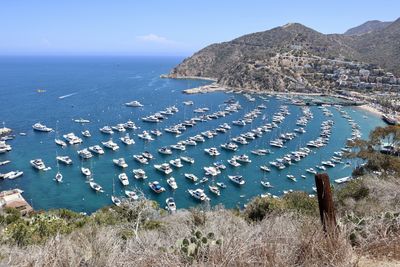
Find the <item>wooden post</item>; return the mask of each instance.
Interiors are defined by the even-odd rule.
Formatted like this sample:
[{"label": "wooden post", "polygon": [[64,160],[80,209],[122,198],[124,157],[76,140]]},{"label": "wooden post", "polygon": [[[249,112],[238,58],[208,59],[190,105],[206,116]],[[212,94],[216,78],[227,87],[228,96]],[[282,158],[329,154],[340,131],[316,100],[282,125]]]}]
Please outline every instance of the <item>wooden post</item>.
[{"label": "wooden post", "polygon": [[336,228],[336,223],[335,212],[332,194],[331,190],[329,176],[325,172],[321,174],[315,174],[315,182],[317,189],[319,208],[321,221],[323,225],[324,231],[330,231]]}]

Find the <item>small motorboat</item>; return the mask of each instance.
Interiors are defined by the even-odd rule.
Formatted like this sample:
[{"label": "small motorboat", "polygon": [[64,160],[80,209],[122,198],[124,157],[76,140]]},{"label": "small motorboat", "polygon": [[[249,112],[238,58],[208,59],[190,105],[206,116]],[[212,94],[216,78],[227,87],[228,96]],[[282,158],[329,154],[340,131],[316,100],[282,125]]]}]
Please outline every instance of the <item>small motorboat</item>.
[{"label": "small motorboat", "polygon": [[171,212],[171,213],[176,211],[176,204],[173,198],[171,197],[169,198],[167,198],[166,201],[166,209]]}]

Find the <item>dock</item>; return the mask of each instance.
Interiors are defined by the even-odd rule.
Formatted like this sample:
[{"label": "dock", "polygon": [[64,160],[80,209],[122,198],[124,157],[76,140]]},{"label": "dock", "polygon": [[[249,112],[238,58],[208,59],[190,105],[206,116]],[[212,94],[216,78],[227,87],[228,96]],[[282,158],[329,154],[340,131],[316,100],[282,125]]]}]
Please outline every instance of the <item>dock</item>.
[{"label": "dock", "polygon": [[22,195],[23,191],[19,189],[11,189],[13,190],[8,190],[0,192],[0,211],[5,208],[14,208],[18,210],[23,216],[28,214],[32,212],[33,208],[29,204],[24,198]]}]

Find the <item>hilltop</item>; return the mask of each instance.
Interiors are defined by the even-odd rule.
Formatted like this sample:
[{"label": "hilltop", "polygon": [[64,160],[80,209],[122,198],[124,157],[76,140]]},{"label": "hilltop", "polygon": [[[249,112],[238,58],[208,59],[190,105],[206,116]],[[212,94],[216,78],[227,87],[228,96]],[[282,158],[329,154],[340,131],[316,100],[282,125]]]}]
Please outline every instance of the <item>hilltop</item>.
[{"label": "hilltop", "polygon": [[372,21],[368,21],[358,26],[352,28],[348,30],[343,34],[345,35],[360,35],[383,29],[390,25],[393,22],[384,22],[377,20],[370,20]]},{"label": "hilltop", "polygon": [[[371,26],[371,22],[367,24],[370,30],[364,34],[323,34],[298,23],[291,23],[265,31],[248,34],[227,42],[209,45],[185,60],[170,72],[169,77],[175,78],[184,77],[206,77],[216,79],[219,84],[229,87],[238,88],[285,90],[308,89],[314,91],[323,88],[329,89],[337,86],[341,81],[337,75],[341,67],[349,72],[356,70],[349,80],[354,81],[353,77],[358,75],[360,70],[366,69],[371,72],[377,69],[378,77],[382,77],[388,70],[396,74],[400,74],[400,68],[396,63],[400,58],[400,19],[384,27]],[[362,33],[367,27],[362,25],[356,30],[348,30],[352,32]]]}]

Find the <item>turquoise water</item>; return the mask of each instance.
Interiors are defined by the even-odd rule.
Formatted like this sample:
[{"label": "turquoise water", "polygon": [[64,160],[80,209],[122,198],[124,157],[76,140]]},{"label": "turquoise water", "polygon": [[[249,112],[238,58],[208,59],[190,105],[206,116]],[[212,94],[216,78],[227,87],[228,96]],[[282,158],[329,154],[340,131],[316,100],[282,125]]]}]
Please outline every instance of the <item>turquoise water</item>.
[{"label": "turquoise water", "polygon": [[[141,189],[146,196],[157,201],[163,206],[166,198],[173,196],[179,209],[199,204],[186,191],[191,188],[204,188],[213,205],[221,203],[228,207],[240,206],[256,195],[268,192],[279,195],[287,189],[302,190],[311,193],[314,180],[313,176],[307,174],[306,180],[299,177],[306,169],[330,158],[334,152],[340,149],[351,134],[351,128],[346,119],[342,118],[337,110],[332,107],[334,125],[328,146],[318,149],[301,161],[280,172],[271,166],[271,173],[263,173],[259,167],[297,148],[318,137],[321,122],[327,119],[318,107],[311,107],[314,117],[307,126],[307,132],[286,143],[287,148],[277,149],[269,147],[269,141],[281,133],[294,130],[296,120],[301,114],[301,107],[289,105],[290,114],[279,127],[242,147],[235,153],[219,149],[222,154],[216,158],[226,162],[227,168],[215,179],[228,185],[228,189],[222,189],[220,198],[207,191],[208,183],[195,185],[182,175],[186,172],[195,173],[200,179],[204,175],[203,167],[211,165],[215,160],[204,153],[203,148],[216,147],[241,133],[271,121],[272,114],[285,102],[272,97],[265,101],[257,97],[256,102],[249,102],[243,95],[233,95],[243,107],[241,111],[225,117],[199,124],[187,130],[179,138],[165,132],[153,142],[145,142],[136,136],[142,130],[161,129],[195,116],[193,110],[199,107],[209,107],[211,112],[220,110],[230,94],[220,93],[189,95],[182,94],[180,90],[210,83],[205,81],[160,79],[159,75],[165,73],[182,60],[181,58],[114,58],[100,57],[60,58],[55,57],[41,58],[21,58],[7,57],[0,60],[0,90],[1,110],[0,121],[4,121],[6,126],[13,129],[18,136],[9,143],[14,148],[10,153],[0,154],[0,161],[11,160],[11,164],[0,167],[0,173],[18,169],[24,171],[24,175],[18,179],[0,181],[0,190],[18,187],[24,190],[24,195],[35,209],[67,208],[77,211],[91,212],[105,205],[110,205],[114,178],[116,195],[123,196],[124,189],[116,177],[122,171],[112,163],[112,159],[124,156],[129,166],[127,171],[130,181],[130,189]],[[195,147],[188,146],[185,152],[176,152],[170,156],[163,156],[156,152],[161,146],[170,145],[206,130],[215,128],[225,122],[230,123],[263,103],[267,105],[262,115],[255,119],[252,124],[244,127],[233,126],[231,131],[199,144]],[[125,133],[115,133],[113,137],[120,147],[118,151],[105,150],[106,154],[81,163],[77,150],[109,140],[109,136],[99,133],[99,127],[125,122],[130,118],[141,128],[130,133],[137,144],[125,147],[118,139]],[[79,136],[82,130],[90,129],[92,138],[84,138],[83,144],[62,149],[54,143],[55,133],[37,133],[30,126],[39,121],[55,129],[57,124],[60,135],[71,132]],[[197,163],[190,165],[185,163],[183,168],[174,170],[172,174],[180,187],[173,192],[166,183],[166,176],[155,170],[152,165],[177,158],[179,154],[193,157]],[[349,114],[360,126],[364,138],[374,127],[384,124],[379,118],[358,109],[346,108]],[[176,105],[180,111],[161,123],[155,124],[142,122],[140,118],[161,110],[171,105]],[[93,169],[96,182],[103,186],[105,192],[96,194],[89,186],[80,172],[81,164]],[[75,163],[71,166],[59,165],[65,180],[61,185],[52,180],[57,170],[55,158],[57,154],[70,156]],[[228,166],[226,160],[237,154],[245,153],[250,156],[252,163],[236,168]],[[132,155],[140,153],[147,149],[157,158],[145,167],[132,159]],[[342,164],[328,170],[330,177],[334,179],[349,175],[352,169]],[[52,166],[52,171],[38,172],[30,166],[29,159],[42,158],[47,166]],[[166,188],[166,192],[157,195],[150,190],[146,183],[157,180]],[[144,167],[149,178],[143,182],[133,179],[131,170]],[[227,174],[242,174],[246,180],[246,185],[239,187],[228,180]],[[249,151],[257,147],[272,148],[273,154],[262,156],[251,155]],[[126,108],[123,103],[137,99],[144,104],[143,108]],[[71,120],[80,117],[91,120],[89,124],[83,126]],[[259,182],[265,177],[274,187],[270,189],[263,188]],[[288,173],[296,175],[298,182],[293,182],[286,178]],[[194,106],[184,106],[181,101],[194,100]],[[36,89],[44,89],[46,93],[38,93]],[[19,136],[19,132],[25,132],[28,136]],[[72,96],[59,99],[67,94]]]}]

